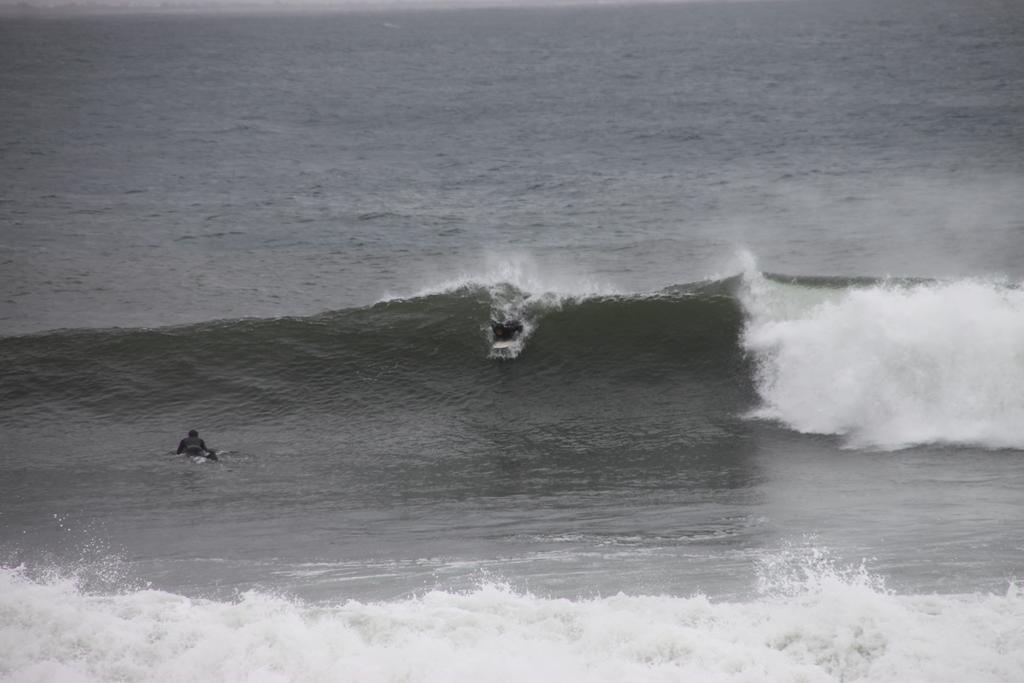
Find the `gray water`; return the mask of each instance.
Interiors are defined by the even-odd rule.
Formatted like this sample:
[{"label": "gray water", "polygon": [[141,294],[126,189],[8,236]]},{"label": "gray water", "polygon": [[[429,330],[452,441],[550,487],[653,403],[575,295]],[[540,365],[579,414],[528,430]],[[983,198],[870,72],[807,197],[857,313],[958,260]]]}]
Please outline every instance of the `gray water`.
[{"label": "gray water", "polygon": [[[399,599],[427,589],[465,589],[488,575],[543,595],[575,597],[627,593],[749,598],[766,555],[824,547],[839,563],[866,565],[900,593],[1000,591],[1024,568],[1020,401],[998,383],[1024,379],[1022,360],[995,341],[1023,342],[1018,284],[1024,274],[1024,15],[1016,2],[857,0],[583,8],[380,12],[259,16],[163,15],[0,19],[0,377],[5,448],[0,458],[0,562],[32,568],[117,565],[117,580],[221,600],[253,587],[316,600]],[[884,404],[911,426],[892,438],[874,435],[871,416],[809,429],[785,412],[758,371],[773,362],[747,339],[766,309],[752,293],[766,271],[768,286],[807,315],[806,300],[866,288],[903,305],[884,278],[898,278],[917,297],[942,284],[969,303],[922,325],[909,315],[902,351],[856,335],[876,318],[851,310],[837,335],[916,377],[968,377]],[[491,358],[485,334],[489,316],[523,309],[536,329],[516,358]],[[172,454],[178,439],[193,426],[223,455],[218,463],[193,463]],[[959,399],[974,431],[942,432]],[[871,377],[879,402],[908,385],[897,371],[890,386]],[[646,314],[651,297],[682,301]],[[779,409],[772,420],[754,415],[766,403]],[[978,324],[968,343],[955,333]]]},{"label": "gray water", "polygon": [[153,326],[226,318],[304,315],[372,303],[386,296],[411,295],[459,274],[484,277],[517,256],[548,280],[636,292],[728,273],[734,250],[747,247],[770,270],[798,275],[1021,276],[1022,57],[1020,8],[1015,2],[907,2],[777,2],[532,10],[444,11],[296,16],[127,16],[63,19],[5,19],[2,24],[2,210],[4,263],[0,326],[9,334],[70,327]]}]

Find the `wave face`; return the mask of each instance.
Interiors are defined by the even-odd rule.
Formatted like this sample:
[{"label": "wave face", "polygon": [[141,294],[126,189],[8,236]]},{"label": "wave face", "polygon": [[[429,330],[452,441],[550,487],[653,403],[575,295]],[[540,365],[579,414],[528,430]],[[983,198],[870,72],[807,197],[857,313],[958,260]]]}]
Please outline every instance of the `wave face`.
[{"label": "wave face", "polygon": [[[495,416],[498,407],[522,429],[544,425],[581,426],[593,435],[612,422],[629,432],[642,421],[671,442],[693,442],[743,430],[738,415],[771,420],[798,432],[841,436],[852,447],[895,449],[930,443],[968,444],[991,448],[1024,448],[1024,291],[1012,285],[970,280],[938,282],[786,277],[749,272],[743,276],[673,287],[654,294],[605,296],[533,295],[509,285],[459,284],[448,290],[305,318],[224,321],[178,328],[58,332],[0,339],[0,405],[9,423],[37,425],[54,418],[160,421],[197,414],[226,424],[315,419],[319,430],[387,415],[393,423],[410,415],[423,424],[445,415],[461,420]],[[488,322],[511,315],[524,321],[525,331],[517,346],[506,352],[491,351]]]},{"label": "wave face", "polygon": [[949,282],[838,282],[755,277],[749,279],[743,298],[748,317],[743,337],[743,347],[756,358],[756,385],[763,404],[754,415],[780,421],[797,432],[844,435],[851,446],[893,449],[925,443],[971,444],[994,448],[1024,448],[1024,290],[1003,284],[968,280]]},{"label": "wave face", "polygon": [[158,590],[83,591],[73,578],[29,579],[22,570],[0,568],[0,612],[8,626],[0,646],[0,674],[11,681],[210,680],[237,681],[569,681],[849,681],[1018,682],[1024,674],[1024,602],[1013,586],[1004,595],[898,596],[887,591],[879,580],[862,570],[838,568],[818,558],[793,564],[782,558],[769,558],[761,583],[768,588],[762,596],[746,602],[713,602],[702,596],[617,596],[575,600],[543,598],[489,582],[467,592],[432,591],[398,601],[312,605],[252,590],[229,602],[198,600]]},{"label": "wave face", "polygon": [[[68,331],[0,339],[0,355],[4,365],[0,404],[10,414],[31,421],[44,412],[85,416],[110,415],[143,419],[182,409],[259,420],[317,414],[327,421],[351,419],[370,412],[453,409],[468,413],[492,409],[496,397],[557,405],[581,396],[608,399],[652,390],[671,397],[681,387],[729,412],[738,396],[722,387],[745,382],[749,373],[738,340],[744,319],[738,303],[729,293],[732,281],[688,287],[654,296],[575,298],[546,296],[530,297],[512,287],[461,286],[449,291],[306,318],[225,321],[186,327],[143,330]],[[489,321],[511,315],[521,318],[527,326],[519,346],[504,356],[490,350]]]}]

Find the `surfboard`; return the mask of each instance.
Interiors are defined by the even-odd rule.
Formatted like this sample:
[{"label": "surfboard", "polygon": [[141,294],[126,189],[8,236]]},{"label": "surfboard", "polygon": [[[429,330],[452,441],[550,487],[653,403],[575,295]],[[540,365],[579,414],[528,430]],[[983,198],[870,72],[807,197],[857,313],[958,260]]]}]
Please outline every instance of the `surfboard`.
[{"label": "surfboard", "polygon": [[496,350],[505,349],[509,349],[515,345],[515,340],[503,340],[501,341],[497,341],[492,344],[492,348]]}]

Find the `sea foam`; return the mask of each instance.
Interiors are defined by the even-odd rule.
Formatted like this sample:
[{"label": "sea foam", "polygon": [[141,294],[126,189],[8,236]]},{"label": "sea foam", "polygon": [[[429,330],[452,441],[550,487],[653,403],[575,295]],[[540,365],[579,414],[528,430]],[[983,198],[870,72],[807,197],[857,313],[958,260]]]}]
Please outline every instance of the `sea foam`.
[{"label": "sea foam", "polygon": [[900,285],[881,284],[840,289],[813,288],[782,284],[749,274],[743,300],[748,319],[742,343],[757,361],[757,385],[762,403],[755,416],[778,420],[800,432],[845,435],[852,446],[894,449],[926,443],[968,444],[994,448],[1024,448],[1024,291],[1004,284],[971,280]]},{"label": "sea foam", "polygon": [[581,272],[570,264],[543,264],[532,255],[520,252],[511,252],[499,254],[490,253],[482,254],[478,262],[456,274],[450,273],[439,276],[436,280],[406,296],[388,292],[382,297],[381,302],[402,298],[417,298],[453,292],[462,289],[482,288],[488,290],[500,303],[510,298],[527,296],[543,300],[550,305],[556,305],[560,302],[624,294],[622,290],[614,285]]},{"label": "sea foam", "polygon": [[746,602],[715,602],[703,596],[616,596],[571,600],[539,597],[492,583],[464,593],[437,591],[388,602],[312,605],[260,592],[246,592],[228,603],[196,599],[154,589],[91,594],[69,580],[31,580],[20,569],[0,569],[0,677],[7,681],[240,681],[266,683],[288,681],[474,681],[615,681],[781,681],[1006,682],[1024,680],[1024,603],[1014,586],[1004,595],[900,596],[885,591],[874,578],[813,563],[764,582],[765,594]]}]

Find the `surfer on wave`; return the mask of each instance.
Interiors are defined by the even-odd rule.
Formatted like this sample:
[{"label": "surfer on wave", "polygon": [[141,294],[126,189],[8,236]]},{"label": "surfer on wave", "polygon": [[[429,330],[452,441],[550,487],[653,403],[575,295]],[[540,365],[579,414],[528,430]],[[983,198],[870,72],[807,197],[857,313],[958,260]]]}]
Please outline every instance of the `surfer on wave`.
[{"label": "surfer on wave", "polygon": [[514,340],[523,330],[523,326],[521,322],[517,320],[506,320],[501,322],[493,321],[491,327],[495,342],[510,341]]},{"label": "surfer on wave", "polygon": [[208,458],[212,460],[218,460],[216,454],[212,449],[208,448],[204,441],[199,436],[197,431],[193,429],[189,431],[188,436],[182,439],[179,444],[177,450],[177,454],[185,454],[191,456],[199,456]]}]

